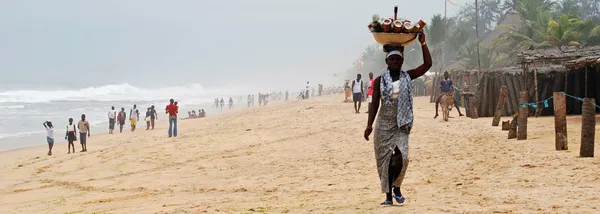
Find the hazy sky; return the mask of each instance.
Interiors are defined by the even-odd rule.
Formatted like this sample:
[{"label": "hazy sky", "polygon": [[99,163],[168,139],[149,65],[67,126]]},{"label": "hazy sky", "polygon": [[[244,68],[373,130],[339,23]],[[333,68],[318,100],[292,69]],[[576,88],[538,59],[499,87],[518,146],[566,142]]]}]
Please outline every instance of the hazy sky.
[{"label": "hazy sky", "polygon": [[[261,85],[268,84],[276,86],[299,85],[308,80],[314,83],[325,82],[335,72],[345,71],[366,47],[374,42],[366,27],[374,13],[392,17],[394,4],[400,4],[399,15],[415,21],[421,18],[429,20],[433,13],[444,13],[444,0],[395,1],[387,0],[372,1],[360,0],[303,0],[299,1],[277,0],[99,0],[92,1],[70,0],[33,1],[29,0],[2,0],[0,6],[0,84],[53,84],[100,85],[125,82],[137,86],[186,84],[199,83],[207,87],[215,87],[229,83],[234,84],[245,83]],[[459,7],[448,5],[449,15],[457,13]],[[462,4],[467,0],[455,1]]]}]

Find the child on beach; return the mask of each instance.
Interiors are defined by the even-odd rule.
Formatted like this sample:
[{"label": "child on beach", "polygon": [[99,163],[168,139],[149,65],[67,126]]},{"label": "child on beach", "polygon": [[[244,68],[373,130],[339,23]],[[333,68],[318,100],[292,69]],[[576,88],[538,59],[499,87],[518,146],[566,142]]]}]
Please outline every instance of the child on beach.
[{"label": "child on beach", "polygon": [[68,154],[72,153],[71,152],[71,146],[73,149],[73,153],[75,153],[75,149],[74,144],[73,142],[77,140],[76,135],[76,128],[72,118],[69,118],[69,125],[67,125],[67,129],[65,137],[65,140],[69,141],[68,142]]},{"label": "child on beach", "polygon": [[54,132],[52,123],[49,121],[47,121],[43,123],[43,124],[46,129],[47,133],[47,141],[49,148],[49,150],[48,155],[51,156],[52,154],[52,150],[54,142]]}]

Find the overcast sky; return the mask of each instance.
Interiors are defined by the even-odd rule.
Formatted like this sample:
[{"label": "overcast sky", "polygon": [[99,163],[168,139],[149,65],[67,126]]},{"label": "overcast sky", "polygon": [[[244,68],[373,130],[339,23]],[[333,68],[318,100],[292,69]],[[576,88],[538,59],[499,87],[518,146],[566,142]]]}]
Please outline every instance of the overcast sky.
[{"label": "overcast sky", "polygon": [[[317,83],[326,81],[335,72],[344,72],[367,46],[375,42],[366,28],[373,14],[392,17],[394,4],[400,4],[399,16],[415,21],[421,18],[429,20],[433,13],[444,13],[444,0],[395,1],[387,0],[372,1],[360,0],[197,0],[97,0],[93,1],[73,0],[2,0],[0,6],[0,84],[7,84],[96,85],[123,83],[146,87],[152,85],[162,86],[176,84],[199,83],[207,87],[216,87],[220,85],[246,83],[262,85],[267,84],[279,86],[301,84],[307,80]],[[449,15],[456,13],[459,8],[448,4]],[[467,0],[457,1],[461,5]]]}]

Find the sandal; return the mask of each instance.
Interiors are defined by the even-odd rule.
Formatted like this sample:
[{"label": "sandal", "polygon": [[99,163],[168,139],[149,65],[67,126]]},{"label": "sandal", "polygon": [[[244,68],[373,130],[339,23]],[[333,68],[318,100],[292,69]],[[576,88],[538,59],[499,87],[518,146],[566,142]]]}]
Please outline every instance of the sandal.
[{"label": "sandal", "polygon": [[393,204],[393,202],[388,200],[387,200],[383,202],[379,205],[384,206],[392,206]]},{"label": "sandal", "polygon": [[405,197],[401,196],[399,196],[395,195],[394,198],[395,199],[397,203],[396,205],[399,206],[403,206],[405,203]]}]

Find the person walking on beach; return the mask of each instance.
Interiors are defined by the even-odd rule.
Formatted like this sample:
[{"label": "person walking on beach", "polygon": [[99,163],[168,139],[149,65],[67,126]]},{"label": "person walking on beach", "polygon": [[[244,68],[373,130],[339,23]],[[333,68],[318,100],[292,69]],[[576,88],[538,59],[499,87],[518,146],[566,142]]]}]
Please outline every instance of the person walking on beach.
[{"label": "person walking on beach", "polygon": [[174,100],[172,99],[170,99],[170,104],[166,106],[165,112],[169,115],[169,123],[168,136],[170,137],[175,136],[173,137],[177,137],[177,122],[178,106],[174,104]]},{"label": "person walking on beach", "polygon": [[[129,115],[130,122],[133,118],[135,117],[133,117],[135,113],[136,115],[137,110],[137,106],[134,104],[132,109],[130,109],[130,117]],[[134,129],[134,122],[131,122],[131,128],[133,132]],[[137,118],[139,118],[139,114],[138,113]],[[137,120],[136,118],[136,122],[137,124]]]},{"label": "person walking on beach", "polygon": [[82,114],[81,119],[81,121],[79,121],[78,125],[80,136],[80,143],[82,147],[82,151],[80,152],[87,152],[87,147],[86,145],[87,141],[87,137],[90,137],[90,132],[91,132],[89,123],[90,122],[86,121],[86,117],[85,114]]},{"label": "person walking on beach", "polygon": [[361,74],[357,74],[357,79],[352,82],[353,94],[353,99],[355,111],[356,115],[357,114],[360,112],[361,102],[362,104],[363,92],[363,84],[361,79],[362,75]]},{"label": "person walking on beach", "polygon": [[230,96],[229,103],[229,109],[231,110],[233,107],[233,100]]},{"label": "person walking on beach", "polygon": [[113,131],[115,127],[116,119],[116,111],[114,106],[112,106],[110,111],[108,112],[109,126],[109,134],[113,134]]},{"label": "person walking on beach", "polygon": [[65,140],[69,141],[68,142],[68,154],[72,153],[71,152],[71,148],[73,149],[73,153],[75,153],[74,141],[76,141],[77,140],[76,135],[76,129],[73,118],[69,118],[69,125],[67,125],[65,137]]},{"label": "person walking on beach", "polygon": [[369,73],[369,77],[368,92],[367,100],[368,102],[368,108],[367,113],[369,112],[371,103],[372,103],[372,99],[373,89],[374,80],[373,73],[371,72]]},{"label": "person walking on beach", "polygon": [[423,59],[424,63],[415,69],[406,72],[401,70],[404,59],[402,52],[403,47],[398,47],[399,50],[393,50],[388,53],[386,57],[386,63],[388,68],[383,72],[381,76],[376,78],[373,85],[373,100],[369,114],[367,126],[364,132],[364,137],[368,142],[370,134],[374,131],[372,126],[377,116],[377,121],[374,136],[374,148],[378,173],[382,192],[386,194],[386,200],[380,205],[387,206],[392,206],[394,198],[398,205],[403,205],[405,202],[405,198],[402,194],[400,189],[405,176],[408,163],[408,141],[414,118],[413,113],[413,93],[412,80],[424,75],[432,65],[432,59],[423,33],[419,33],[418,38],[422,46]]},{"label": "person walking on beach", "polygon": [[285,101],[288,102],[289,100],[289,93],[286,89],[285,96]]},{"label": "person walking on beach", "polygon": [[[449,93],[454,86],[452,80],[449,79],[449,74],[446,70],[444,73],[444,80],[440,81],[440,87],[442,92],[438,98],[437,97],[436,103],[435,110],[436,108],[436,113],[434,117],[434,119],[438,117],[438,109],[440,101],[440,98],[445,94]],[[459,99],[454,99],[454,105],[459,113],[459,116],[465,116],[461,113],[457,100]]]},{"label": "person walking on beach", "polygon": [[126,118],[126,113],[124,109],[125,108],[121,108],[121,110],[118,115],[117,118],[117,119],[119,123],[120,129],[120,133],[122,133],[124,125],[125,125],[125,123],[127,116]]},{"label": "person walking on beach", "polygon": [[136,128],[137,124],[137,123],[139,120],[139,112],[137,109],[131,113],[130,117],[131,131],[134,132]]},{"label": "person walking on beach", "polygon": [[222,112],[225,103],[223,98],[220,99],[220,104],[221,110]]},{"label": "person walking on beach", "polygon": [[52,155],[52,151],[54,142],[54,128],[51,122],[49,121],[47,121],[43,123],[43,124],[46,129],[47,133],[47,141],[49,148],[49,150],[47,154],[50,156]]},{"label": "person walking on beach", "polygon": [[151,108],[151,113],[150,117],[151,129],[153,130],[155,126],[155,120],[159,119],[158,118],[158,116],[154,105],[152,105]]},{"label": "person walking on beach", "polygon": [[248,95],[247,101],[248,109],[251,105],[251,95]]},{"label": "person walking on beach", "polygon": [[307,81],[304,95],[305,96],[304,99],[308,99],[309,97],[309,92],[310,94],[309,88],[310,90],[310,85],[309,81]]},{"label": "person walking on beach", "polygon": [[150,130],[151,117],[152,111],[150,106],[147,110],[145,119],[147,126],[146,130]]}]

